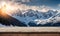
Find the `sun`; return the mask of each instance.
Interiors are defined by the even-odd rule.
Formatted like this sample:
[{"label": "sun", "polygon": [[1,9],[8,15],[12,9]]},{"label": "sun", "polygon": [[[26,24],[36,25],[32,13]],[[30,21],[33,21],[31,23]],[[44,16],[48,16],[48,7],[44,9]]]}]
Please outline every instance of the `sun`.
[{"label": "sun", "polygon": [[9,13],[10,12],[11,13],[15,11],[16,9],[17,11],[17,5],[16,7],[13,3],[13,6],[11,2],[7,2],[3,1],[4,2],[1,2],[0,6],[0,10],[4,13]]},{"label": "sun", "polygon": [[1,8],[2,12],[10,12],[14,10],[14,8],[10,3],[2,2],[1,5],[0,10]]},{"label": "sun", "polygon": [[1,2],[0,7],[0,15],[5,16],[7,16],[4,14],[8,13],[8,14],[16,10],[15,6],[11,5],[11,3],[3,2]]}]

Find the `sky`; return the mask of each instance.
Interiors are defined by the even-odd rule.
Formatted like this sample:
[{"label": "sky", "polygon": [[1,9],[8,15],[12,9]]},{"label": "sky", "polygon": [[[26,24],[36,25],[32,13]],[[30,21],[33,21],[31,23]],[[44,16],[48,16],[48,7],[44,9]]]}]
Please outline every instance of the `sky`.
[{"label": "sky", "polygon": [[[23,11],[24,10],[25,10],[29,8],[30,9],[43,11],[46,11],[50,9],[56,10],[60,10],[60,0],[2,0],[5,1],[10,1],[15,3],[19,3],[18,4]],[[21,5],[22,4],[24,5]],[[23,8],[21,8],[21,7],[22,7]]]},{"label": "sky", "polygon": [[[24,4],[32,6],[43,6],[43,5],[56,9],[60,9],[60,0],[22,0],[22,2]],[[21,1],[21,0],[16,0],[16,2],[17,2]]]},{"label": "sky", "polygon": [[23,1],[19,0],[16,0],[16,2],[20,2],[20,1],[24,3],[24,4],[33,5],[37,5],[35,6],[41,5],[45,5],[49,6],[54,7],[58,6],[60,4],[60,0],[21,0]]}]

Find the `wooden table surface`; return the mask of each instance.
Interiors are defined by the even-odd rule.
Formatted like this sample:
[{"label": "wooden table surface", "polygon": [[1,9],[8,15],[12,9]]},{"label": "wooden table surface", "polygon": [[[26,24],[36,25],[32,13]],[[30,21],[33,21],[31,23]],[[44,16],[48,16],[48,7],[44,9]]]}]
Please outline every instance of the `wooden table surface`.
[{"label": "wooden table surface", "polygon": [[60,33],[56,32],[39,32],[41,33],[34,32],[36,33],[32,32],[30,33],[26,33],[16,32],[18,33],[14,32],[9,33],[3,32],[5,33],[0,33],[0,36],[60,36]]}]

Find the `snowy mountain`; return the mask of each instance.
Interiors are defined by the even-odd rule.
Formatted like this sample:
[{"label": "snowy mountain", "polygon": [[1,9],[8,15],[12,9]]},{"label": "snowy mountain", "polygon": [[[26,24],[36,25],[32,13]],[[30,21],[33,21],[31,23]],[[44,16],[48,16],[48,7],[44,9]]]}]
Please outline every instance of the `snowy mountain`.
[{"label": "snowy mountain", "polygon": [[[12,14],[12,17],[16,18],[17,20],[20,20],[21,22],[24,22],[27,26],[31,26],[34,25],[35,26],[35,25],[46,25],[47,23],[49,24],[52,25],[53,23],[56,23],[56,21],[58,21],[58,18],[60,18],[59,16],[59,14],[57,15],[56,14],[58,13],[58,11],[53,11],[53,10],[50,10],[46,12],[40,12],[40,11],[37,11],[38,10],[34,11],[34,10],[28,9],[29,10],[21,11],[19,10],[19,11],[17,11],[17,13]],[[56,15],[55,17],[52,16]],[[55,19],[57,19],[55,20]],[[58,17],[57,17],[58,16]],[[51,23],[52,23],[52,24]]]},{"label": "snowy mountain", "polygon": [[44,20],[38,19],[37,19],[32,22],[38,25],[36,26],[60,26],[60,13],[56,13],[55,15],[47,19],[42,19]]},{"label": "snowy mountain", "polygon": [[3,25],[8,26],[12,26],[10,25],[15,26],[27,26],[27,25],[13,17],[5,13],[4,12],[4,16],[0,10],[0,23]]},{"label": "snowy mountain", "polygon": [[[22,25],[23,27],[25,24],[26,26],[60,26],[60,12],[57,11],[50,10],[46,12],[42,12],[37,10],[36,11],[29,9],[28,10],[23,10],[23,11],[19,10],[18,11],[14,12],[14,14],[11,14],[11,13],[7,13],[8,15],[11,15],[9,17],[11,17],[9,18],[9,22],[11,22],[12,24],[8,24],[8,23],[6,24],[5,25],[10,25],[11,26],[12,25],[12,26],[19,26]],[[18,22],[23,24],[18,24]],[[7,20],[7,19],[6,19]],[[12,20],[12,21],[11,21]],[[5,23],[5,22],[4,22]],[[4,25],[4,24],[3,25]]]}]

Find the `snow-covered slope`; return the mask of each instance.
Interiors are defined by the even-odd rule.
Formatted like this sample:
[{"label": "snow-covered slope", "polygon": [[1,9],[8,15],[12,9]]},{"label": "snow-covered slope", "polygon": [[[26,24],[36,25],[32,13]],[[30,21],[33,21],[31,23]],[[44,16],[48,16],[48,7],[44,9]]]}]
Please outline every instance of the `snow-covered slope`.
[{"label": "snow-covered slope", "polygon": [[[59,15],[57,18],[57,16],[53,17],[51,17],[55,15],[59,12],[57,11],[50,10],[46,12],[41,12],[36,10],[36,11],[29,9],[28,10],[22,11],[18,10],[20,11],[16,11],[17,13],[12,14],[12,17],[17,18],[15,19],[19,20],[24,23],[28,26],[30,25],[28,23],[32,22],[31,21],[37,25],[39,24],[43,24],[43,25],[47,23],[54,22],[52,23],[56,22],[58,19],[59,17],[60,19]],[[56,21],[55,20],[56,18]]]},{"label": "snow-covered slope", "polygon": [[47,19],[42,19],[44,20],[38,19],[34,20],[34,23],[38,25],[41,25],[39,24],[44,25],[46,26],[46,24],[50,24],[52,26],[60,26],[60,13],[56,13],[55,15]]},{"label": "snow-covered slope", "polygon": [[[7,14],[13,17],[14,18],[15,18],[21,22],[28,26],[54,26],[60,25],[60,12],[56,11],[50,10],[46,12],[42,12],[37,10],[36,11],[30,9],[26,10],[22,10],[24,11],[19,10],[13,13],[14,14],[8,13]],[[56,24],[57,24],[58,25],[56,25]]]}]

